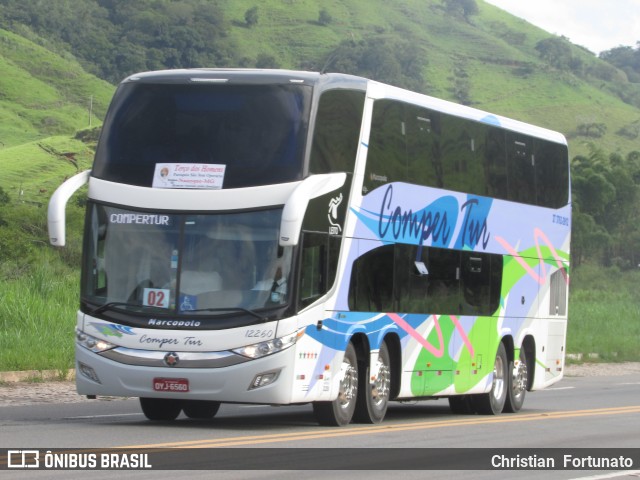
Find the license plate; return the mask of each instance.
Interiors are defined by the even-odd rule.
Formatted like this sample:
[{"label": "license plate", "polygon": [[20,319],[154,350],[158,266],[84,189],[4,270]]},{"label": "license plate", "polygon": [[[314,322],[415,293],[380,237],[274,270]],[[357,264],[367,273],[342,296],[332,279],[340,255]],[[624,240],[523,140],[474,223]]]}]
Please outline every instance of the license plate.
[{"label": "license plate", "polygon": [[153,383],[153,387],[154,391],[167,392],[175,392],[180,393],[189,391],[189,380],[185,378],[154,378]]}]

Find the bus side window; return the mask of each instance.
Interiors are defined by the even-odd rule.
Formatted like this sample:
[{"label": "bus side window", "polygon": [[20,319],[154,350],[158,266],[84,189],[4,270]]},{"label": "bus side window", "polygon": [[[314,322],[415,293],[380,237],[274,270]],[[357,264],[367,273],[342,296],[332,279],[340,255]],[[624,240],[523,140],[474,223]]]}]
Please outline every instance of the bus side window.
[{"label": "bus side window", "polygon": [[[400,312],[413,313],[427,312],[427,291],[429,283],[429,275],[424,273],[427,271],[426,264],[428,247],[421,248],[415,245],[395,244],[394,294],[395,310]],[[416,264],[419,261],[421,270],[420,272]],[[420,253],[420,259],[416,256]]]},{"label": "bus side window", "polygon": [[442,137],[446,138],[442,143],[443,145],[445,188],[460,192],[482,195],[486,195],[485,186],[485,173],[482,160],[484,153],[486,130],[486,126],[482,124],[457,117],[448,115],[442,115],[443,133]]},{"label": "bus side window", "polygon": [[299,294],[301,307],[305,307],[309,305],[326,292],[326,267],[327,245],[327,235],[323,234],[308,232],[303,232],[302,241],[302,253]]},{"label": "bus side window", "polygon": [[302,252],[299,295],[301,308],[308,306],[327,292],[333,285],[337,274],[339,254],[342,237],[324,233],[308,232],[304,231],[302,237]]},{"label": "bus side window", "polygon": [[568,187],[569,181],[568,177],[569,173],[566,160],[567,154],[567,147],[563,145],[537,140],[535,144],[536,168],[537,204],[543,206],[553,208],[558,208],[567,205],[569,198]]},{"label": "bus side window", "polygon": [[485,154],[484,163],[485,167],[486,189],[484,195],[501,199],[507,199],[507,177],[505,153],[505,135],[504,131],[496,127],[490,126],[487,130],[485,145]]},{"label": "bus side window", "polygon": [[427,266],[429,274],[429,279],[427,291],[427,300],[426,311],[435,314],[459,314],[461,309],[462,301],[460,293],[460,252],[456,250],[452,250],[428,247],[428,262]]},{"label": "bus side window", "polygon": [[359,139],[365,96],[364,92],[348,90],[329,90],[320,97],[314,131],[309,170],[311,174],[319,174],[335,172],[344,172],[353,173]]},{"label": "bus side window", "polygon": [[533,145],[533,139],[523,135],[508,131],[506,135],[507,155],[508,189],[509,200],[529,204],[534,204],[536,200],[536,188],[535,161]]},{"label": "bus side window", "polygon": [[405,113],[407,153],[407,182],[422,185],[427,185],[442,188],[444,184],[442,157],[440,145],[440,114],[426,109],[407,105]]},{"label": "bus side window", "polygon": [[399,102],[387,100],[378,100],[374,104],[365,175],[363,186],[363,195],[386,183],[401,181],[407,181],[407,159],[405,135],[406,131],[406,125],[404,119],[404,104]]},{"label": "bus side window", "polygon": [[492,315],[497,310],[499,303],[502,274],[502,255],[474,252],[462,252],[461,271],[461,284],[464,300],[461,314],[468,315]]},{"label": "bus side window", "polygon": [[393,311],[394,265],[394,245],[387,245],[370,250],[354,262],[350,283],[349,300],[349,308],[353,311],[376,312]]}]

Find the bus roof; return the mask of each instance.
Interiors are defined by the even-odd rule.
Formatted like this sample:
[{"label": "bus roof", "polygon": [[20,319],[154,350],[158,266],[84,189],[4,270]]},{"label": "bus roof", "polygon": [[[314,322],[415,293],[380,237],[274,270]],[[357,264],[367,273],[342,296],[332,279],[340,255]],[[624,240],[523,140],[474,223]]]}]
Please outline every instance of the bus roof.
[{"label": "bus roof", "polygon": [[385,98],[407,102],[459,117],[495,126],[561,144],[567,145],[566,139],[561,133],[544,128],[463,105],[407,90],[357,76],[339,73],[324,73],[276,69],[195,68],[191,69],[162,70],[137,73],[126,78],[122,83],[184,83],[203,84],[230,83],[253,84],[276,83],[296,83],[325,88],[349,88],[367,91],[368,97],[375,99]]},{"label": "bus roof", "polygon": [[303,83],[311,85],[344,84],[357,89],[366,90],[368,79],[351,75],[335,73],[326,73],[273,69],[229,69],[207,68],[190,69],[162,70],[138,73],[127,77],[122,83],[138,82],[147,83],[233,83],[254,84],[275,83]]}]

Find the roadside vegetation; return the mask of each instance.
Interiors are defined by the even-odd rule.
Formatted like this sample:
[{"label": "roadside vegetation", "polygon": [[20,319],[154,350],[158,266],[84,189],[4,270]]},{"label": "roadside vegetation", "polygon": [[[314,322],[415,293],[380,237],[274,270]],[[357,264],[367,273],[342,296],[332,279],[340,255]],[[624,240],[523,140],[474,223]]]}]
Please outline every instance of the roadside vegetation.
[{"label": "roadside vegetation", "polygon": [[0,0],[0,181],[0,368],[4,370],[65,369],[73,366],[73,342],[79,287],[79,270],[84,199],[82,191],[73,198],[67,210],[67,248],[50,248],[46,228],[47,205],[53,190],[67,178],[90,167],[101,120],[118,81],[136,71],[165,68],[210,67],[248,67],[323,70],[357,74],[564,132],[569,140],[573,184],[572,265],[567,353],[596,354],[601,361],[640,360],[640,302],[637,295],[640,273],[640,46],[615,48],[598,56],[561,38],[553,36],[479,0],[408,0],[397,3],[374,0],[338,0],[321,8],[311,0],[219,0],[141,0],[134,2],[123,0]]}]

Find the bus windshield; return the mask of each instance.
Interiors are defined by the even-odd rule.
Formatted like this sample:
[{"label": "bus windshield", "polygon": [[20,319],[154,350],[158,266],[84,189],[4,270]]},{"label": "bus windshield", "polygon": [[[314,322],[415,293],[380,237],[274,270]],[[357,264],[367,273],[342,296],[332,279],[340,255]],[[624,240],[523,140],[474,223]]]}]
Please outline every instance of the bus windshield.
[{"label": "bus windshield", "polygon": [[213,316],[241,310],[253,311],[285,306],[289,300],[288,283],[292,260],[291,247],[278,247],[278,231],[282,212],[282,208],[250,212],[217,214],[176,214],[130,211],[93,203],[89,207],[88,224],[83,265],[83,301],[100,308],[158,315],[164,313],[172,315],[204,315]]},{"label": "bus windshield", "polygon": [[254,85],[143,83],[130,82],[120,86],[107,115],[93,166],[92,175],[100,179],[140,186],[151,187],[157,167],[169,164],[211,164],[225,169],[224,179],[219,188],[237,188],[295,181],[302,178],[303,160],[308,125],[312,89],[308,86],[273,84]]}]

